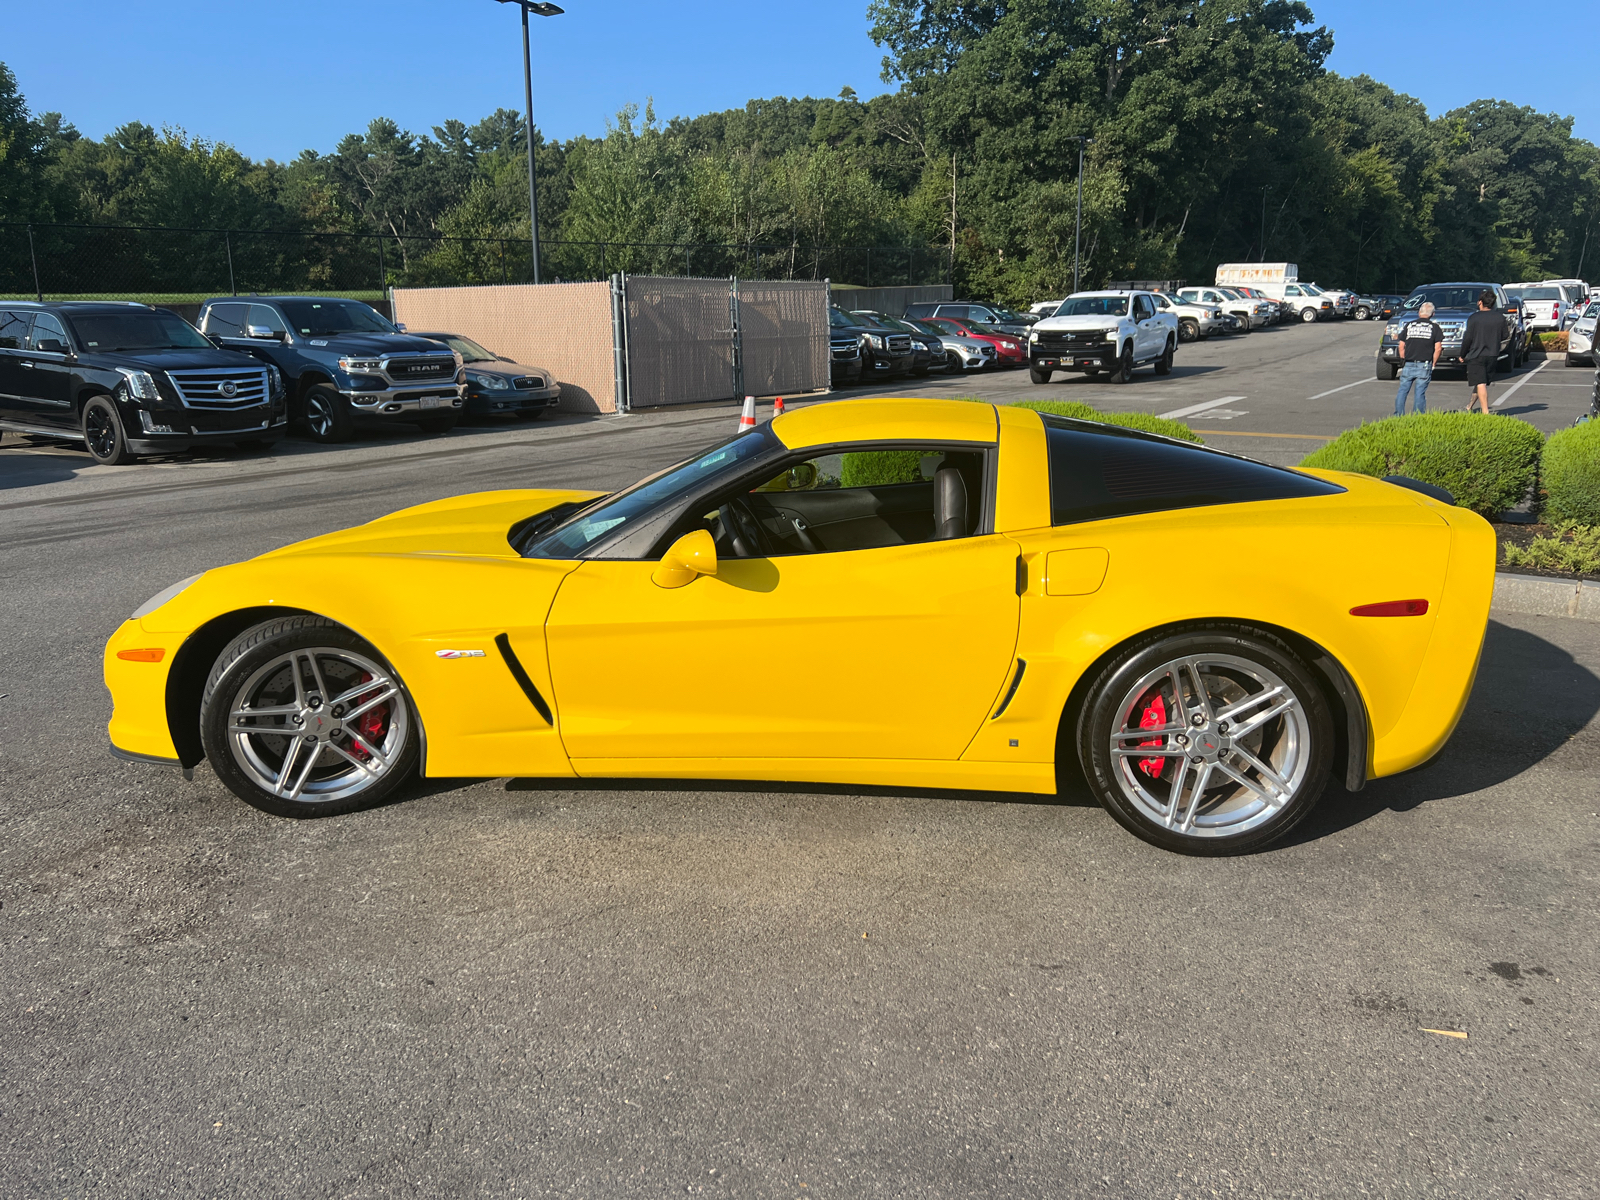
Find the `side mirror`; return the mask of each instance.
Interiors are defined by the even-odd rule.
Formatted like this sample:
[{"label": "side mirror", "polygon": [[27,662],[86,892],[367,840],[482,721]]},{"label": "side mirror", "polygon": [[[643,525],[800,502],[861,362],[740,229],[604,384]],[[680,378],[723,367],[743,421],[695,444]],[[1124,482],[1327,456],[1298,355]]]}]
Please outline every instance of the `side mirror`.
[{"label": "side mirror", "polygon": [[246,334],[249,339],[283,341],[283,331],[275,331],[270,326],[256,325],[248,325],[246,329]]},{"label": "side mirror", "polygon": [[816,466],[808,461],[796,465],[788,470],[787,491],[800,491],[809,490],[816,485],[818,475]]},{"label": "side mirror", "polygon": [[401,322],[394,322],[395,329],[399,332],[406,332],[407,328],[406,324]]},{"label": "side mirror", "polygon": [[37,343],[36,348],[39,352],[62,354],[68,353],[66,343],[58,339],[42,338]]},{"label": "side mirror", "polygon": [[658,586],[670,589],[685,586],[701,575],[716,575],[718,567],[716,548],[711,534],[705,530],[695,530],[680,537],[666,551],[652,575],[652,581]]}]

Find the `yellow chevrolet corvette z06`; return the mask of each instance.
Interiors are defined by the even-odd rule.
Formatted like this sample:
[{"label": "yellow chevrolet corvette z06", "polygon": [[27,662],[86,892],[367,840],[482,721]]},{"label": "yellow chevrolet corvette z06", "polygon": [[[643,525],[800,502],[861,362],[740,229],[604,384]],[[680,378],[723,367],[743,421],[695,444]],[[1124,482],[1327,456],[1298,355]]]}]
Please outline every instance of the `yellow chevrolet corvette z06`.
[{"label": "yellow chevrolet corvette z06", "polygon": [[190,578],[149,600],[110,639],[103,664],[115,707],[108,733],[119,756],[191,768],[205,759],[238,796],[269,813],[295,817],[339,813],[378,801],[415,776],[737,779],[1054,793],[1062,773],[1080,770],[1109,813],[1138,836],[1178,852],[1219,855],[1261,848],[1305,819],[1332,775],[1351,789],[1427,761],[1451,734],[1471,689],[1493,589],[1494,537],[1482,518],[1418,490],[1362,476],[1282,469],[1184,442],[1018,408],[956,401],[858,399],[793,411],[615,494],[505,490],[430,503]]}]

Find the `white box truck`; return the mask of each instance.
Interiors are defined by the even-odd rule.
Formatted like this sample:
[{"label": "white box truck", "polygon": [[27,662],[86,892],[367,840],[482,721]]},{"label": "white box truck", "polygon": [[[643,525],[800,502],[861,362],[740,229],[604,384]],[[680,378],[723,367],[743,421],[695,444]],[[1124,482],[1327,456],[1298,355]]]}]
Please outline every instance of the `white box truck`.
[{"label": "white box truck", "polygon": [[1313,284],[1301,284],[1298,280],[1298,267],[1294,262],[1221,263],[1217,269],[1216,284],[1223,287],[1241,285],[1255,288],[1276,300],[1287,302],[1301,321],[1308,323],[1337,314],[1337,298],[1327,294]]}]

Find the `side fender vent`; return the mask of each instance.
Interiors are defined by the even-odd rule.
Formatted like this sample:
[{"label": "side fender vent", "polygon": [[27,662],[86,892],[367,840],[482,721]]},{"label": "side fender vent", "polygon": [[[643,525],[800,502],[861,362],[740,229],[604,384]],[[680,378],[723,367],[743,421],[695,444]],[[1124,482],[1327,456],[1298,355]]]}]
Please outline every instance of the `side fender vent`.
[{"label": "side fender vent", "polygon": [[508,634],[502,633],[495,637],[494,641],[508,669],[532,705],[547,724],[554,727],[553,715],[548,705],[513,651]]}]

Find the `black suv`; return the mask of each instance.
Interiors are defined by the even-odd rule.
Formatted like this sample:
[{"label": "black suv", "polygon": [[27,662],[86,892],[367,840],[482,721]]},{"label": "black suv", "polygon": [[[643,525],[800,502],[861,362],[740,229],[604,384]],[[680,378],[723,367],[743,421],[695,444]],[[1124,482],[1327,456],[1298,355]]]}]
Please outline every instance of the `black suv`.
[{"label": "black suv", "polygon": [[1376,363],[1376,377],[1383,380],[1396,379],[1402,364],[1399,355],[1399,335],[1403,328],[1416,314],[1423,302],[1434,304],[1433,319],[1443,330],[1443,344],[1436,369],[1465,368],[1461,350],[1467,318],[1476,311],[1478,297],[1486,289],[1495,296],[1495,310],[1506,316],[1501,347],[1495,364],[1513,371],[1521,360],[1518,332],[1521,324],[1507,310],[1508,298],[1501,285],[1481,282],[1450,282],[1421,285],[1413,289],[1384,330]]},{"label": "black suv", "polygon": [[863,344],[869,331],[854,318],[838,307],[829,305],[830,337],[830,386],[835,387],[857,383],[861,380],[863,371]]},{"label": "black suv", "polygon": [[408,334],[361,301],[329,297],[297,296],[213,298],[202,306],[199,328],[219,346],[243,351],[280,369],[287,383],[290,420],[303,421],[312,439],[323,443],[348,440],[358,420],[415,424],[428,433],[446,433],[458,423],[465,400],[461,357],[437,342]]},{"label": "black suv", "polygon": [[285,390],[279,370],[242,354],[217,348],[175,313],[141,304],[78,302],[46,303],[0,301],[0,428],[84,441],[94,461],[109,465],[125,464],[139,454],[165,453],[226,441],[251,449],[266,447],[282,437],[286,421]]}]

